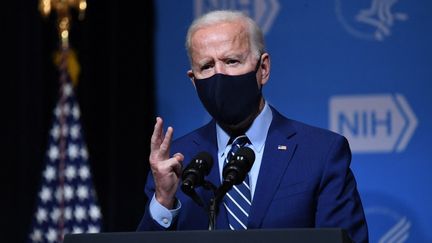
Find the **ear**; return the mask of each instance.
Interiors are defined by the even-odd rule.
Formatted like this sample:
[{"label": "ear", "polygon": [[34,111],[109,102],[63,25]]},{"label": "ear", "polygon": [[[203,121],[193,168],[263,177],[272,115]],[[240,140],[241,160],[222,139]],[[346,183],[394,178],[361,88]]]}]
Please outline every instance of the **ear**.
[{"label": "ear", "polygon": [[266,84],[269,78],[270,72],[270,57],[268,53],[265,53],[261,55],[261,62],[260,66],[261,70],[260,69],[261,78],[260,82],[262,86],[263,85]]},{"label": "ear", "polygon": [[187,76],[189,77],[191,81],[195,88],[195,77],[192,70],[188,70],[187,72]]}]

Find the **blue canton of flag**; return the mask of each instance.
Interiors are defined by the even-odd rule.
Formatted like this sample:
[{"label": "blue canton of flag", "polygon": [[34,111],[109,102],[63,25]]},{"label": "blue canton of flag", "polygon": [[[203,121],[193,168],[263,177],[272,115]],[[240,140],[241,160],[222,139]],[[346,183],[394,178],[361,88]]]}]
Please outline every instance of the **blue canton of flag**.
[{"label": "blue canton of flag", "polygon": [[64,61],[61,69],[60,79],[61,83],[60,94],[60,98],[54,111],[54,119],[50,133],[48,147],[46,157],[46,165],[42,175],[42,182],[37,201],[37,206],[33,221],[32,227],[29,237],[29,242],[62,242],[65,234],[72,233],[96,233],[101,231],[101,213],[96,201],[96,197],[92,182],[88,159],[88,155],[86,145],[83,138],[82,129],[80,123],[80,110],[74,94],[70,79],[65,67]]}]

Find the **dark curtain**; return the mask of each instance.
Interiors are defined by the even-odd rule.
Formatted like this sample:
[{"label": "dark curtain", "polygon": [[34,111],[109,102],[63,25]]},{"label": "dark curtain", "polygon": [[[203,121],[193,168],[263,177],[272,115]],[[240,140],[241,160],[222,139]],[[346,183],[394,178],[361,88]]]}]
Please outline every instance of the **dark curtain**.
[{"label": "dark curtain", "polygon": [[[103,231],[134,231],[143,213],[146,200],[143,190],[148,168],[149,145],[150,137],[154,124],[154,85],[153,62],[154,7],[151,1],[145,1],[139,5],[128,1],[112,0],[96,1],[90,0],[84,21],[78,21],[75,12],[70,35],[72,48],[77,52],[81,70],[76,92],[81,109],[81,118],[86,142],[88,146],[91,170],[103,216]],[[37,9],[38,1],[17,0],[5,2],[2,17],[2,48],[3,52],[1,100],[1,152],[2,168],[1,185],[2,191],[1,236],[2,242],[24,242],[28,234],[36,205],[36,198],[40,184],[53,109],[58,96],[59,78],[52,56],[58,45],[55,16],[43,19]]]}]

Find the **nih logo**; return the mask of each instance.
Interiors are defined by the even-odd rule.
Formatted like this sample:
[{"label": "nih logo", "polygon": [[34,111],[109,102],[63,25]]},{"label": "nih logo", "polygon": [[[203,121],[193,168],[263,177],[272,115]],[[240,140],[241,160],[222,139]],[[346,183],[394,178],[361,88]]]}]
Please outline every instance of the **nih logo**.
[{"label": "nih logo", "polygon": [[381,95],[367,95],[335,96],[331,97],[329,103],[329,122],[331,130],[343,135],[348,139],[353,152],[362,153],[389,153],[394,151],[399,152],[404,151],[414,132],[417,126],[418,122],[416,117],[403,95],[399,94],[383,94]]}]

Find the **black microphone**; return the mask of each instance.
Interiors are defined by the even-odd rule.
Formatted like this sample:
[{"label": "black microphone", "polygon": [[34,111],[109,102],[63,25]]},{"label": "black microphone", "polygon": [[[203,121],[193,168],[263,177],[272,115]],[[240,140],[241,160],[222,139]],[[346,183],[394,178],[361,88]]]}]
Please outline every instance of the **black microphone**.
[{"label": "black microphone", "polygon": [[195,188],[204,185],[204,177],[209,174],[213,165],[213,161],[212,157],[209,153],[205,152],[200,152],[194,157],[188,165],[183,171],[182,176],[183,181],[181,187],[182,191],[189,195]]},{"label": "black microphone", "polygon": [[238,185],[238,184],[242,183],[250,170],[254,162],[255,158],[255,153],[251,148],[247,147],[241,147],[235,154],[228,162],[223,169],[223,183],[226,186]]}]

